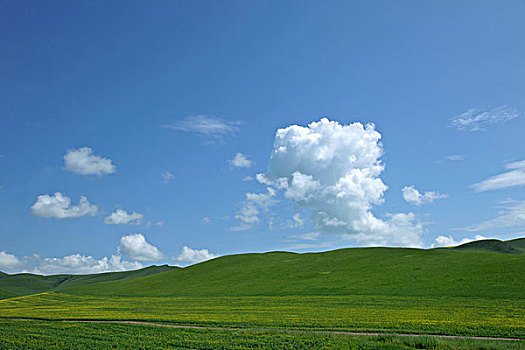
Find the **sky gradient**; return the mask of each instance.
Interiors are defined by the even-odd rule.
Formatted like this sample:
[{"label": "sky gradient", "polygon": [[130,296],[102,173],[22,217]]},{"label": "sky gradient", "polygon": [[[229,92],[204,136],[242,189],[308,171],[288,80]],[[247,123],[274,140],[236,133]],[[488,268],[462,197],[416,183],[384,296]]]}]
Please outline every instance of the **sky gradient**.
[{"label": "sky gradient", "polygon": [[127,269],[162,263],[185,265],[226,254],[277,250],[312,251],[371,245],[428,247],[452,244],[485,237],[505,239],[525,236],[525,116],[525,1],[328,1],[105,1],[0,1],[0,271],[44,273],[75,272],[83,273]]}]

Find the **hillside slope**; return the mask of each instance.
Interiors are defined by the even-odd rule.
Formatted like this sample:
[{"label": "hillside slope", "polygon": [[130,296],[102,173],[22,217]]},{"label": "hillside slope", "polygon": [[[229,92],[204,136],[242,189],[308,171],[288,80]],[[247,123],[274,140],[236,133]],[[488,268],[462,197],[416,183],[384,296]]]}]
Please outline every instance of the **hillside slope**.
[{"label": "hillside slope", "polygon": [[130,279],[152,275],[173,270],[175,267],[165,265],[161,266],[152,266],[137,270],[130,271],[114,272],[85,275],[57,275],[45,276],[25,273],[9,275],[10,274],[0,273],[0,299],[32,294],[81,286],[95,283]]},{"label": "hillside slope", "polygon": [[514,248],[519,250],[523,253],[525,253],[525,238],[518,238],[513,240],[505,241],[510,244],[514,247]]},{"label": "hillside slope", "polygon": [[492,252],[512,254],[520,254],[525,253],[525,239],[521,238],[515,240],[507,241],[503,241],[495,239],[491,239],[474,241],[450,248],[448,249],[461,250],[475,251],[482,252]]},{"label": "hillside slope", "polygon": [[226,256],[170,272],[131,280],[101,283],[65,290],[68,294],[82,294],[102,296],[210,296],[305,295],[371,295],[426,296],[457,296],[503,298],[522,298],[525,287],[525,254],[508,254],[442,249],[425,250],[402,248],[350,248],[326,252],[301,254],[285,252],[275,252],[259,254],[245,254]]}]

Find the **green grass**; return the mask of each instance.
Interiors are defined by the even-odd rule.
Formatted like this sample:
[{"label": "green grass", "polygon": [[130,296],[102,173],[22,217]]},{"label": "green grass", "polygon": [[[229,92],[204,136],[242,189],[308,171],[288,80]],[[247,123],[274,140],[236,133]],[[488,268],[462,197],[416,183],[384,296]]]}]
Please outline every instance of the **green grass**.
[{"label": "green grass", "polygon": [[525,254],[506,254],[439,249],[429,250],[398,248],[352,248],[320,253],[301,254],[282,252],[225,256],[203,263],[161,274],[129,280],[94,284],[64,291],[70,294],[104,296],[216,296],[339,295],[445,296],[508,298],[522,298],[525,290]]},{"label": "green grass", "polygon": [[18,295],[12,293],[8,291],[2,290],[0,288],[0,299],[5,299],[15,297]]},{"label": "green grass", "polygon": [[61,275],[43,276],[26,273],[10,275],[4,273],[0,273],[0,299],[32,294],[41,293],[47,291],[58,290],[96,283],[137,278],[159,273],[170,271],[177,268],[165,265],[163,266],[152,266],[137,270],[129,271],[104,273],[84,275]]},{"label": "green grass", "polygon": [[525,238],[518,238],[516,239],[515,239],[507,241],[506,242],[511,244],[515,249],[517,249],[521,250],[522,253],[525,253]]},{"label": "green grass", "polygon": [[219,326],[325,329],[408,332],[414,333],[509,337],[525,338],[525,299],[505,299],[450,297],[405,297],[370,295],[332,296],[273,296],[227,297],[102,297],[71,295],[63,293],[47,293],[0,301],[0,317],[55,319],[96,319],[161,321],[171,323]]},{"label": "green grass", "polygon": [[513,240],[509,241],[502,241],[495,239],[490,239],[470,242],[456,247],[450,249],[484,252],[493,252],[511,254],[520,254],[525,253],[525,239],[523,238]]},{"label": "green grass", "polygon": [[387,350],[402,349],[425,349],[448,350],[457,349],[484,350],[523,349],[523,343],[511,341],[468,340],[458,339],[437,339],[432,337],[352,336],[304,333],[256,331],[230,331],[174,329],[134,325],[100,324],[81,324],[58,322],[18,321],[0,321],[0,348],[13,350],[30,349],[141,349],[222,349],[380,349]]},{"label": "green grass", "polygon": [[62,283],[60,290],[29,296],[0,300],[0,318],[77,319],[147,320],[181,324],[220,326],[308,329],[328,329],[507,337],[525,338],[525,254],[488,252],[486,242],[471,249],[436,249],[428,250],[397,248],[353,248],[320,253],[301,254],[282,252],[225,256],[199,264],[149,276],[79,285]]}]

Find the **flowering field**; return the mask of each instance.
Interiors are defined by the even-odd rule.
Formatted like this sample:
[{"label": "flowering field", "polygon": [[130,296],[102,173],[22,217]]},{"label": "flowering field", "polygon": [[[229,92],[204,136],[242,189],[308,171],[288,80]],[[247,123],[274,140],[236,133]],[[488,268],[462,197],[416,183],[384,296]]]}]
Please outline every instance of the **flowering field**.
[{"label": "flowering field", "polygon": [[523,349],[524,344],[516,341],[505,341],[458,339],[440,339],[433,337],[356,336],[325,334],[315,334],[304,332],[268,331],[264,330],[236,331],[177,329],[136,325],[104,324],[83,324],[63,322],[30,321],[0,320],[0,348],[16,350],[23,349],[142,349],[291,349],[415,349],[429,348],[440,350],[465,349],[492,349],[496,350],[511,349]]},{"label": "flowering field", "polygon": [[525,301],[521,299],[501,299],[450,297],[405,297],[365,295],[343,296],[295,296],[209,297],[103,297],[71,295],[64,293],[45,293],[37,295],[15,298],[0,301],[0,318],[36,318],[57,320],[66,319],[145,320],[184,324],[215,325],[242,327],[257,327],[323,329],[365,330],[484,336],[509,337],[525,337]]}]

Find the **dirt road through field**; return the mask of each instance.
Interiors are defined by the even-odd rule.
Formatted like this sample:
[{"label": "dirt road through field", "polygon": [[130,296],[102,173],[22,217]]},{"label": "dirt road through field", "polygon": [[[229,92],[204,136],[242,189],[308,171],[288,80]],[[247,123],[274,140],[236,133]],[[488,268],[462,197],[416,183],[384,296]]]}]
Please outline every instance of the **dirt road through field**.
[{"label": "dirt road through field", "polygon": [[[123,324],[139,325],[183,329],[211,330],[226,331],[257,331],[280,332],[316,333],[321,334],[336,334],[345,335],[368,336],[389,336],[412,337],[433,337],[451,339],[466,339],[489,340],[514,341],[522,341],[525,339],[515,338],[505,338],[478,336],[462,336],[452,335],[430,334],[395,333],[379,332],[357,332],[345,331],[323,330],[295,329],[256,328],[240,328],[218,327],[203,326],[181,325],[167,324],[139,321],[113,320],[58,320],[56,321],[47,321],[49,322],[62,322],[85,323],[100,323]],[[17,318],[12,320],[27,321],[46,321],[46,320],[23,318]]]}]

